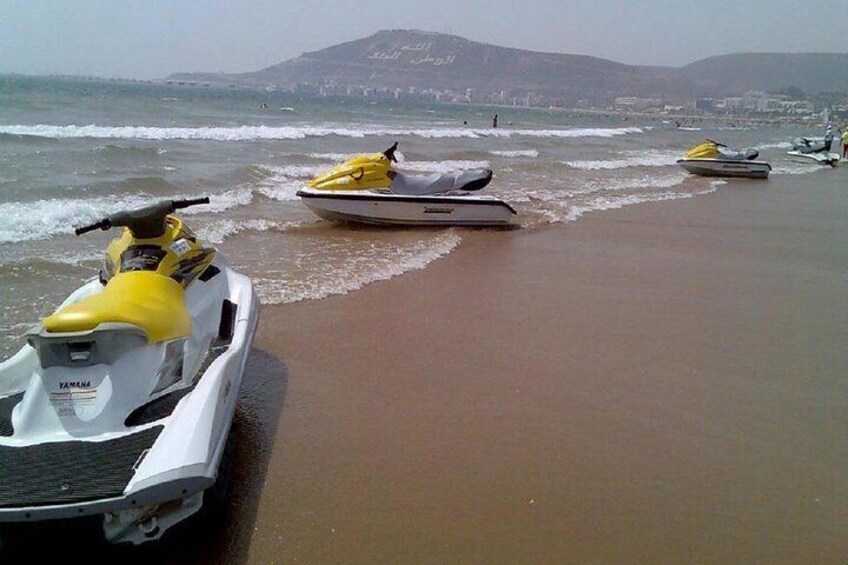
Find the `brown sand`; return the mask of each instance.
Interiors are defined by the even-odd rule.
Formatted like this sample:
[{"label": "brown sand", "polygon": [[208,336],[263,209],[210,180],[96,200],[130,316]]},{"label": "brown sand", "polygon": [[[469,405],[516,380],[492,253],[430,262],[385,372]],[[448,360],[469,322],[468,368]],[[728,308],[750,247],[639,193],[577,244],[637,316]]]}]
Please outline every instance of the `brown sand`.
[{"label": "brown sand", "polygon": [[288,382],[246,557],[252,563],[841,563],[848,561],[848,374],[848,236],[848,168],[808,174],[803,186],[792,176],[756,183],[730,183],[712,195],[591,215],[571,224],[532,231],[464,233],[460,249],[425,269],[340,297],[264,309],[255,345],[287,366]]}]

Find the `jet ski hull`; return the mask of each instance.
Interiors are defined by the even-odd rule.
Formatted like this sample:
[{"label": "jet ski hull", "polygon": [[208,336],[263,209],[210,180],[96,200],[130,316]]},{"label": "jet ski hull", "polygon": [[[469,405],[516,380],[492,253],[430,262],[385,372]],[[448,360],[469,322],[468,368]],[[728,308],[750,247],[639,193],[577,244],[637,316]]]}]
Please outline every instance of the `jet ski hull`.
[{"label": "jet ski hull", "polygon": [[[227,442],[245,366],[258,319],[259,303],[249,279],[231,269],[224,259],[218,255],[203,275],[186,290],[185,303],[192,319],[192,334],[178,341],[181,377],[160,389],[146,369],[167,366],[167,357],[175,348],[163,343],[142,345],[113,363],[74,368],[48,367],[32,345],[26,345],[20,352],[0,365],[0,469],[0,524],[101,516],[107,541],[140,543],[158,538],[171,526],[200,510],[204,492],[214,485]],[[103,285],[95,278],[72,294],[60,308],[103,291]],[[133,385],[144,382],[150,390],[149,400],[138,407],[125,403]],[[117,423],[96,429],[98,421]]]},{"label": "jet ski hull", "polygon": [[828,152],[820,152],[806,153],[798,151],[790,151],[786,154],[797,160],[815,162],[822,165],[836,166],[840,160],[840,156],[836,153]]},{"label": "jet ski hull", "polygon": [[328,220],[383,225],[462,226],[509,226],[515,222],[516,211],[506,203],[490,196],[462,195],[402,195],[364,191],[323,191],[311,189],[301,189],[297,194],[316,215]]},{"label": "jet ski hull", "polygon": [[770,164],[763,161],[739,160],[705,159],[681,159],[676,162],[686,170],[693,174],[704,176],[719,177],[760,178],[767,178],[771,170]]}]

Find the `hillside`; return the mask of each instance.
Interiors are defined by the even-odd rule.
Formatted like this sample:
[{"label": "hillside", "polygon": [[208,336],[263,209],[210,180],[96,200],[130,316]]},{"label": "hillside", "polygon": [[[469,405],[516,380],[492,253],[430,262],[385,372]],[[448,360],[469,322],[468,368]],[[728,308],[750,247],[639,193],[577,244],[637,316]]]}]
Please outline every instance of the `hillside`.
[{"label": "hillside", "polygon": [[715,91],[721,94],[738,94],[748,90],[772,91],[794,86],[809,92],[848,92],[848,54],[772,53],[741,53],[707,58],[688,65],[679,70],[679,74],[687,81],[691,82],[697,90],[707,92]]},{"label": "hillside", "polygon": [[173,74],[169,79],[233,84],[256,87],[278,86],[287,87],[298,84],[384,88],[453,90],[463,92],[470,88],[478,96],[523,96],[530,93],[567,104],[583,99],[607,102],[617,96],[681,98],[736,95],[752,89],[777,89],[795,86],[809,92],[830,91],[848,91],[848,54],[735,54],[708,58],[680,68],[627,65],[591,56],[535,52],[475,42],[457,36],[412,30],[386,30],[368,37],[309,53],[255,72],[228,75],[196,73]]}]

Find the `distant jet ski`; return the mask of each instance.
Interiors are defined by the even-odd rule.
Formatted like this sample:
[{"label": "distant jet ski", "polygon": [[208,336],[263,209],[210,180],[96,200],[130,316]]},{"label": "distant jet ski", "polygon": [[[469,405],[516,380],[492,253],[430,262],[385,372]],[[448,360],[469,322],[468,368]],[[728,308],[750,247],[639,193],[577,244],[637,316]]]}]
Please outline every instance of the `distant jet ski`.
[{"label": "distant jet ski", "polygon": [[814,138],[802,137],[794,140],[792,149],[786,153],[795,158],[813,161],[823,165],[836,166],[840,159],[839,154],[830,151],[833,140],[833,135],[831,127],[829,125],[827,131],[823,138]]},{"label": "distant jet ski", "polygon": [[756,149],[748,148],[740,151],[734,150],[723,144],[710,140],[706,141],[690,149],[684,153],[684,158],[677,160],[678,164],[691,173],[703,176],[757,178],[767,178],[771,168],[768,162],[756,160],[760,153]]},{"label": "distant jet ski", "polygon": [[392,225],[434,225],[507,226],[514,222],[516,212],[510,205],[492,196],[472,194],[488,185],[493,175],[491,169],[475,169],[452,174],[412,175],[398,171],[392,164],[397,162],[394,156],[398,143],[381,153],[359,155],[312,179],[307,187],[296,193],[316,215],[329,220]]}]

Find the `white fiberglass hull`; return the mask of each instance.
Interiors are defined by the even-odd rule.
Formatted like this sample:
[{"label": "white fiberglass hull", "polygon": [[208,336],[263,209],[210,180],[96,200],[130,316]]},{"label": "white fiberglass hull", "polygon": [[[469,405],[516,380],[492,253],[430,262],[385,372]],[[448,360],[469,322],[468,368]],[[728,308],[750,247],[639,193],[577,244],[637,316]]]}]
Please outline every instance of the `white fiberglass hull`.
[{"label": "white fiberglass hull", "polygon": [[702,159],[681,159],[676,162],[691,173],[703,176],[726,177],[755,178],[767,178],[771,169],[770,164],[764,161],[742,160]]},{"label": "white fiberglass hull", "polygon": [[840,160],[840,156],[836,153],[828,152],[806,153],[795,151],[790,151],[786,154],[797,160],[810,161],[823,165],[836,166]]},{"label": "white fiberglass hull", "polygon": [[311,189],[301,189],[297,194],[316,215],[328,220],[354,222],[383,225],[406,225],[495,226],[508,226],[514,223],[516,211],[506,203],[491,196],[461,195],[430,195],[424,196],[400,195],[367,191],[322,191]]},{"label": "white fiberglass hull", "polygon": [[[232,270],[220,254],[205,273],[185,291],[185,304],[192,318],[192,335],[176,342],[141,345],[110,363],[79,367],[44,367],[35,348],[28,344],[10,359],[0,364],[0,469],[0,522],[29,522],[102,516],[105,536],[109,541],[139,543],[160,537],[171,526],[197,512],[203,503],[203,493],[215,483],[225,448],[259,312],[259,302],[249,278]],[[160,389],[153,386],[175,347],[179,347],[180,379]],[[103,285],[95,278],[67,298],[63,306],[102,291]],[[150,391],[147,401],[136,404],[136,390]]]}]

